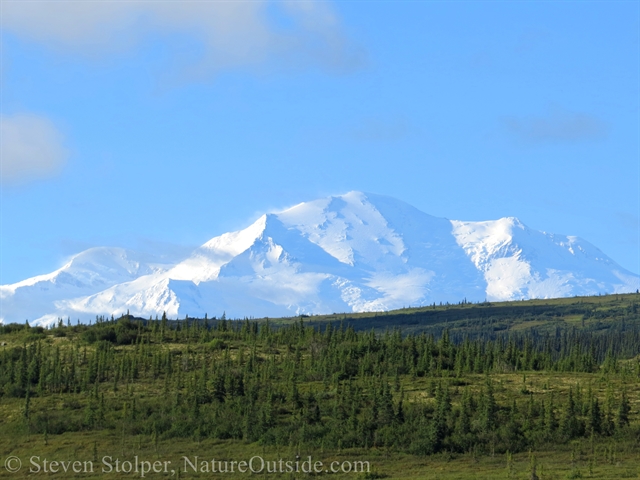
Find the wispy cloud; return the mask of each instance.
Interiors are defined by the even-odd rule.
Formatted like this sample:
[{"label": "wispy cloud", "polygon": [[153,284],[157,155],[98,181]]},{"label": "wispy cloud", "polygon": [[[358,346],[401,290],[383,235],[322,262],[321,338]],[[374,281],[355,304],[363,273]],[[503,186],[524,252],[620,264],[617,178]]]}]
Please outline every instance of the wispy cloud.
[{"label": "wispy cloud", "polygon": [[354,140],[368,142],[391,142],[401,140],[407,137],[413,133],[415,129],[411,123],[405,118],[386,119],[372,118],[362,120],[362,123],[348,132],[350,137]]},{"label": "wispy cloud", "polygon": [[4,185],[25,183],[32,180],[53,175],[59,171],[67,159],[68,153],[64,145],[63,136],[51,121],[44,117],[31,114],[19,114],[10,116],[0,115],[0,182]]},{"label": "wispy cloud", "polygon": [[280,2],[263,0],[247,1],[165,1],[143,0],[115,1],[52,1],[26,2],[9,0],[3,2],[2,28],[15,34],[60,50],[92,56],[98,56],[133,48],[149,35],[186,35],[199,41],[203,48],[199,62],[191,66],[191,75],[205,76],[229,68],[278,64],[289,68],[312,65],[333,70],[351,70],[363,62],[361,51],[347,39],[337,15],[329,3],[315,0],[284,1]]},{"label": "wispy cloud", "polygon": [[640,218],[637,214],[621,211],[615,212],[615,217],[617,218],[618,224],[627,229],[637,232],[640,227]]},{"label": "wispy cloud", "polygon": [[526,117],[522,118],[510,117],[505,119],[505,124],[509,132],[518,139],[529,143],[572,142],[591,140],[598,140],[606,137],[608,132],[607,125],[599,119],[590,115],[583,113],[569,112],[557,109],[544,116],[538,117]]},{"label": "wispy cloud", "polygon": [[[254,0],[250,1],[150,0],[43,0],[39,1],[3,0],[0,30],[59,52],[94,59],[135,49],[147,39],[162,37],[168,41],[176,68],[165,74],[162,82],[171,84],[193,81],[205,81],[222,71],[240,68],[265,68],[269,70],[290,70],[314,68],[341,73],[360,68],[365,63],[363,51],[347,38],[337,14],[330,3],[319,0]],[[38,115],[2,116],[2,183],[25,183],[34,179],[49,176],[60,170],[67,156],[62,137],[52,122]],[[186,37],[200,45],[187,55],[174,45]]]}]

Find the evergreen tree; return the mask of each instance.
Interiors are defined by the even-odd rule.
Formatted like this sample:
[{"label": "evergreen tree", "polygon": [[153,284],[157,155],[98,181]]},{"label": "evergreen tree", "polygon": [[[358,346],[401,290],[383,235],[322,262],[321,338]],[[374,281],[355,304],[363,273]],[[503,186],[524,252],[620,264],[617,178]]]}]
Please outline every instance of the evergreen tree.
[{"label": "evergreen tree", "polygon": [[480,427],[485,432],[491,431],[495,428],[497,420],[496,416],[497,408],[493,390],[493,386],[491,380],[487,378],[482,394],[480,412]]},{"label": "evergreen tree", "polygon": [[600,434],[602,430],[602,415],[598,399],[592,394],[589,401],[588,424],[588,429],[591,434]]},{"label": "evergreen tree", "polygon": [[627,395],[626,390],[622,390],[621,398],[617,414],[617,418],[616,420],[618,428],[623,428],[629,425],[629,415],[631,410],[629,401]]},{"label": "evergreen tree", "polygon": [[567,403],[561,417],[560,428],[560,432],[565,438],[570,439],[580,435],[580,425],[577,416],[577,408],[573,396],[572,388],[569,389]]}]

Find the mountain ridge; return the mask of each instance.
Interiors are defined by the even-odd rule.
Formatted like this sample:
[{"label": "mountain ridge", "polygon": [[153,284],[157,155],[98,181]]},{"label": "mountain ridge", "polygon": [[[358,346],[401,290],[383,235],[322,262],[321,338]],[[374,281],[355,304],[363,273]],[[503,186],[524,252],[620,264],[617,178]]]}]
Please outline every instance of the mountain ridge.
[{"label": "mountain ridge", "polygon": [[532,230],[514,216],[479,222],[450,220],[429,215],[404,202],[388,197],[354,191],[294,205],[283,211],[264,214],[245,229],[216,236],[195,249],[189,257],[172,264],[159,263],[149,256],[119,248],[97,247],[80,253],[58,271],[0,287],[1,321],[31,321],[47,324],[62,316],[87,321],[95,315],[118,315],[128,310],[135,315],[199,316],[204,314],[259,317],[325,313],[388,310],[407,305],[426,305],[437,302],[508,300],[629,292],[640,288],[640,277],[622,268],[592,244],[580,238]]}]

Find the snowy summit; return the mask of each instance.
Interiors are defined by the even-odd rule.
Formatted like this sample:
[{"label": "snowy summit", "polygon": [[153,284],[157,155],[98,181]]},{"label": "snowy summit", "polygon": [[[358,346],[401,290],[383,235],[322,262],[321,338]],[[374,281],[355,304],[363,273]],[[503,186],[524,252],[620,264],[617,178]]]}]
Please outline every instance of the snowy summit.
[{"label": "snowy summit", "polygon": [[577,237],[549,234],[530,229],[513,217],[481,222],[463,222],[430,216],[399,200],[379,195],[352,192],[300,204],[282,212],[266,214],[244,230],[223,234],[206,242],[183,261],[170,265],[155,263],[145,255],[118,248],[95,248],[82,252],[57,271],[0,287],[2,322],[25,321],[48,324],[60,317],[88,321],[96,315],[119,315],[126,312],[145,317],[166,314],[171,317],[219,315],[224,311],[231,317],[255,317],[340,312],[377,311],[442,302],[510,300],[630,292],[640,288],[640,277],[622,268],[593,245]]}]

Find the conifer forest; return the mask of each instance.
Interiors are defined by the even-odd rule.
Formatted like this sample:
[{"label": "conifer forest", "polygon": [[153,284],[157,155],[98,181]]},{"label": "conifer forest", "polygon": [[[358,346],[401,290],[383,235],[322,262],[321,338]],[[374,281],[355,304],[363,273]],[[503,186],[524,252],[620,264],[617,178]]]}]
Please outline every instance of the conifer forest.
[{"label": "conifer forest", "polygon": [[23,464],[21,472],[0,471],[0,478],[24,478],[39,474],[61,478],[134,478],[141,473],[100,469],[90,472],[48,471],[33,456],[61,461],[90,460],[100,464],[100,457],[171,459],[180,467],[174,473],[151,471],[148,478],[246,478],[257,474],[211,470],[209,464],[197,465],[203,458],[285,458],[352,459],[367,463],[363,471],[310,472],[299,469],[259,473],[265,478],[631,478],[640,476],[640,294],[499,303],[439,305],[373,314],[340,314],[282,319],[169,318],[97,317],[90,326],[63,319],[48,328],[11,323],[0,327],[0,460],[16,455]]}]

